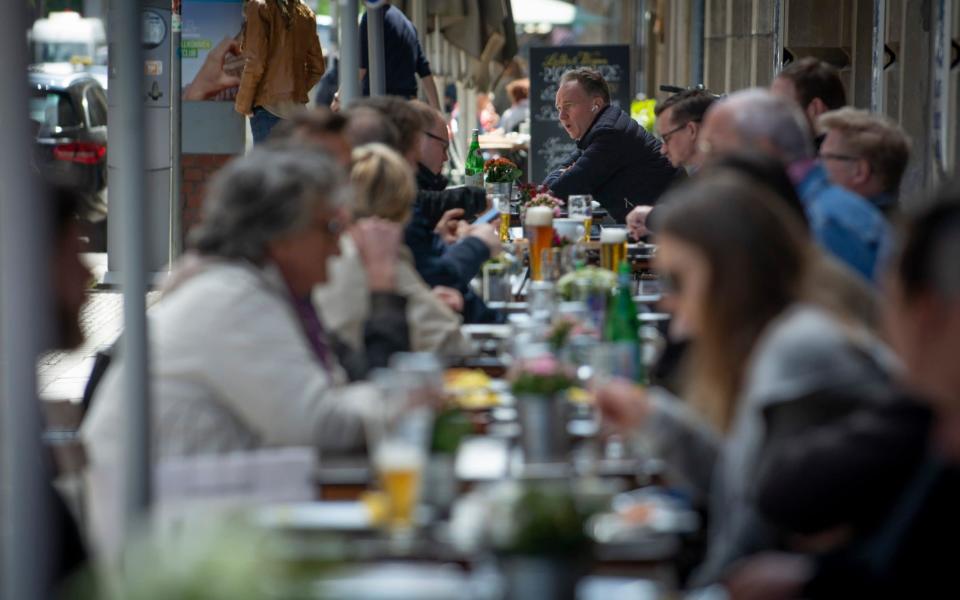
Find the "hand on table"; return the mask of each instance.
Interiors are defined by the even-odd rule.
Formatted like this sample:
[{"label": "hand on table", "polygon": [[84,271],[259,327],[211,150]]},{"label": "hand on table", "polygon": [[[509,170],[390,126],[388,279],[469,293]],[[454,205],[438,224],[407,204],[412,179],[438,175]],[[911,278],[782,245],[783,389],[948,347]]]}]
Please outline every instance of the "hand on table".
[{"label": "hand on table", "polygon": [[596,407],[600,411],[605,425],[617,431],[624,432],[633,430],[641,426],[649,416],[651,409],[647,396],[646,390],[627,380],[615,378],[601,385],[595,392]]},{"label": "hand on table", "polygon": [[805,585],[812,575],[813,566],[811,560],[806,556],[794,554],[768,552],[748,558],[736,565],[724,582],[731,600],[785,600],[802,597]]},{"label": "hand on table", "polygon": [[396,269],[403,231],[401,224],[374,217],[358,220],[352,227],[350,231],[356,245],[367,274],[371,292],[389,292],[394,291],[396,284]]},{"label": "hand on table", "polygon": [[240,44],[234,38],[226,37],[209,51],[203,64],[191,83],[184,88],[182,94],[182,100],[206,100],[229,88],[239,86],[245,59],[241,57]]},{"label": "hand on table", "polygon": [[464,303],[463,295],[456,289],[444,286],[434,286],[431,291],[441,302],[455,312],[460,313],[463,311]]},{"label": "hand on table", "polygon": [[464,210],[460,208],[456,208],[445,211],[434,230],[446,244],[451,244],[459,239],[459,229],[462,222],[462,218],[464,214]]},{"label": "hand on table", "polygon": [[638,239],[650,233],[646,226],[646,222],[649,215],[654,207],[642,205],[636,207],[627,215],[626,220],[627,227],[631,235],[636,239]]},{"label": "hand on table", "polygon": [[481,240],[489,249],[491,258],[498,256],[502,250],[502,244],[499,235],[499,230],[489,223],[483,223],[481,224],[475,224],[470,226],[468,235]]}]

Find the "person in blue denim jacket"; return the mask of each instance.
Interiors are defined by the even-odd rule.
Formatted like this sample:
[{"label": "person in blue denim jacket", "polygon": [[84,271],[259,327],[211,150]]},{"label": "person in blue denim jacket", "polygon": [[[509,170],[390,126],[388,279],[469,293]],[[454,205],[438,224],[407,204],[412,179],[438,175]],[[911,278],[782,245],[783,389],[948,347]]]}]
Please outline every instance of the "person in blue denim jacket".
[{"label": "person in blue denim jacket", "polygon": [[807,213],[813,235],[818,244],[854,271],[872,282],[891,250],[892,232],[882,213],[863,197],[830,182],[825,169],[815,158],[812,133],[804,115],[798,106],[763,89],[750,89],[735,93],[717,103],[707,112],[700,149],[705,155],[721,155],[748,149],[774,155],[784,163]]}]

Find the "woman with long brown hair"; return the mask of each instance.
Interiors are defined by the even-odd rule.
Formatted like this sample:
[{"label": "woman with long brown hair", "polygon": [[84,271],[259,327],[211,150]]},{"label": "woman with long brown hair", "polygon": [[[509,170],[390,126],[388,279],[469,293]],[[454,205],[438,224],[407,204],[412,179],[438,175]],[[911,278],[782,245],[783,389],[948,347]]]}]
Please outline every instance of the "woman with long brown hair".
[{"label": "woman with long brown hair", "polygon": [[598,390],[597,401],[606,421],[645,442],[667,464],[667,476],[681,482],[710,506],[710,522],[707,555],[693,582],[697,584],[716,583],[734,560],[754,551],[775,545],[781,532],[763,519],[752,503],[751,484],[758,458],[773,432],[769,419],[786,414],[792,428],[799,428],[828,420],[849,410],[861,391],[888,379],[883,361],[873,356],[881,344],[848,335],[843,324],[824,310],[806,302],[804,289],[812,248],[798,220],[769,189],[729,172],[706,173],[671,193],[661,216],[656,267],[668,289],[675,324],[694,340],[685,403],[657,388],[644,389],[616,381]]}]

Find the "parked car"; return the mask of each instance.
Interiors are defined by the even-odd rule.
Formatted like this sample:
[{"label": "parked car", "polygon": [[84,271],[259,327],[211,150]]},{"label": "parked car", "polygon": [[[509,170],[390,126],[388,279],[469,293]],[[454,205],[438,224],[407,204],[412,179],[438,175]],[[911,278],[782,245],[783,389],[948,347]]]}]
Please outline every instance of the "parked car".
[{"label": "parked car", "polygon": [[46,180],[78,190],[86,199],[80,216],[94,222],[104,219],[107,211],[107,101],[104,89],[92,74],[85,72],[73,72],[47,68],[42,65],[34,65],[29,72],[30,97],[29,102],[30,118],[37,133],[34,156],[37,169]]}]

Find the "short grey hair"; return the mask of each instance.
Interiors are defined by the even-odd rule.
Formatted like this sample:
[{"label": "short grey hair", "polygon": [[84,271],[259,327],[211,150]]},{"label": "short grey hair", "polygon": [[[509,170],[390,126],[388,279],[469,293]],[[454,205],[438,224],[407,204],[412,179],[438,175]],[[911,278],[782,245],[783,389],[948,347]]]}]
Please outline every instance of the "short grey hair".
[{"label": "short grey hair", "polygon": [[331,156],[313,147],[285,147],[277,148],[260,148],[228,164],[213,179],[205,200],[202,223],[191,233],[190,244],[199,254],[232,259],[245,259],[260,265],[264,261],[269,243],[308,228],[315,210],[325,206],[333,209],[349,202],[351,194],[343,169]]},{"label": "short grey hair", "polygon": [[786,163],[814,157],[812,133],[805,115],[794,102],[781,98],[762,88],[752,88],[734,93],[719,102],[732,112],[734,127],[745,143],[753,143],[762,139],[767,141],[779,151],[781,159]]}]

